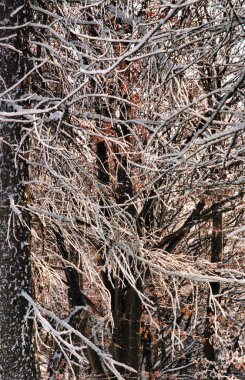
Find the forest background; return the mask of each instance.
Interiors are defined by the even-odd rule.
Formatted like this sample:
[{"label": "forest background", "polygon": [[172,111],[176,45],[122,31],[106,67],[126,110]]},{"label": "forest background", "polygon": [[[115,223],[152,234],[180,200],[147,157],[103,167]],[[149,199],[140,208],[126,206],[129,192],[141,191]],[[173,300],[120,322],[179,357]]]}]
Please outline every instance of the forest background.
[{"label": "forest background", "polygon": [[0,210],[0,380],[75,379],[137,379],[141,380],[166,379],[244,379],[245,276],[244,271],[244,192],[245,128],[244,91],[245,79],[244,56],[244,36],[245,14],[244,0],[182,0],[169,2],[164,0],[83,0],[77,1],[5,0],[0,2],[0,143],[1,147],[0,176],[1,195]]}]

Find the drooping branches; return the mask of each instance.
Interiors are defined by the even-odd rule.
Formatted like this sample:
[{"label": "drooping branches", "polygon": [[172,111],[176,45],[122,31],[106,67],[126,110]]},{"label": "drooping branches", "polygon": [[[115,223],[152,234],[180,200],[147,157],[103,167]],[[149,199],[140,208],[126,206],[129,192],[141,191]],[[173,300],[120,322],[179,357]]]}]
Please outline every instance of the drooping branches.
[{"label": "drooping branches", "polygon": [[[12,211],[31,213],[33,274],[36,285],[37,304],[24,292],[23,296],[30,301],[39,345],[43,378],[52,367],[52,377],[57,373],[74,378],[96,376],[148,379],[173,375],[206,378],[209,363],[202,360],[202,352],[212,351],[216,364],[211,370],[223,370],[224,376],[239,373],[242,351],[239,338],[232,347],[232,329],[240,329],[241,300],[244,293],[244,275],[242,271],[242,240],[232,239],[243,233],[244,181],[244,82],[242,29],[244,23],[240,1],[233,4],[206,0],[169,3],[164,1],[118,1],[92,2],[31,2],[32,17],[29,24],[28,62],[32,65],[18,79],[1,90],[1,98],[8,105],[11,92],[20,84],[28,85],[25,95],[28,103],[15,96],[13,109],[0,109],[0,119],[7,123],[18,122],[23,126],[21,140],[13,142],[22,160],[29,165],[31,176],[23,180],[30,190],[29,204],[24,204],[12,198]],[[222,244],[216,240],[216,218],[222,214]],[[58,351],[59,361],[52,360]],[[15,34],[17,26],[13,25],[11,30]]]}]

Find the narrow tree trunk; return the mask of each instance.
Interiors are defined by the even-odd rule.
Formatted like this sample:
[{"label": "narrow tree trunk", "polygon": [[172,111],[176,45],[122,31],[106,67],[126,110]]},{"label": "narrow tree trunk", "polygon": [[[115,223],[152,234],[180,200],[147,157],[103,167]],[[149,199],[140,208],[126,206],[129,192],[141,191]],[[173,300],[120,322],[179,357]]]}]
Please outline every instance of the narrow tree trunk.
[{"label": "narrow tree trunk", "polygon": [[[211,249],[211,262],[214,263],[220,262],[222,260],[223,248],[223,233],[222,212],[218,211],[214,213],[213,218],[212,244]],[[206,324],[204,334],[205,339],[204,350],[204,354],[207,360],[211,362],[215,363],[216,358],[215,349],[212,340],[214,333],[213,316],[213,312],[212,308],[208,305],[207,310]],[[210,284],[211,290],[213,296],[220,294],[220,282],[215,282]],[[211,374],[209,379],[216,379]],[[212,370],[214,366],[211,363],[210,370]]]},{"label": "narrow tree trunk", "polygon": [[[28,306],[26,302],[19,294],[23,290],[31,294],[30,245],[30,238],[29,234],[30,218],[26,212],[21,212],[14,204],[25,204],[26,200],[24,180],[28,179],[28,170],[24,160],[19,158],[16,154],[22,138],[21,123],[5,123],[1,122],[0,127],[0,247],[0,380],[37,380],[37,375],[32,344],[32,326],[26,318]],[[5,43],[19,50],[23,50],[23,56],[15,50],[4,46],[0,46],[0,93],[11,87],[21,79],[25,72],[25,32],[20,28],[15,30],[7,29],[0,29],[0,39],[7,38]],[[0,17],[1,25],[12,27],[24,23],[27,10],[23,1],[6,0],[0,3]],[[13,101],[21,96],[25,90],[23,85],[20,90],[19,86],[7,94],[0,97]],[[1,111],[13,111],[11,104],[3,101],[1,105]],[[23,6],[17,16],[12,13],[21,6]]]},{"label": "narrow tree trunk", "polygon": [[[142,303],[137,293],[131,285],[127,283],[123,286],[117,278],[114,278],[114,287],[112,287],[105,271],[102,278],[104,282],[111,294],[111,305],[114,323],[112,351],[113,359],[129,366],[136,370],[138,374],[126,371],[123,374],[128,380],[140,378],[140,369],[142,352],[141,351],[142,345],[140,333],[140,321],[142,313]],[[128,196],[132,196],[132,183],[125,170],[126,162],[122,160],[122,167],[119,168],[117,174],[118,178],[117,199],[119,204],[123,203],[128,200]],[[99,168],[98,177],[100,181],[107,185],[110,183],[109,176],[109,169],[108,160],[105,143],[100,141],[97,145],[98,164]],[[136,211],[134,206],[130,205],[127,210],[132,216],[136,218]],[[142,286],[140,278],[136,285],[138,290],[142,292]],[[104,214],[108,217],[106,209]],[[110,379],[116,379],[113,375]],[[119,272],[118,277],[123,275]],[[124,372],[121,368],[119,372]]]}]

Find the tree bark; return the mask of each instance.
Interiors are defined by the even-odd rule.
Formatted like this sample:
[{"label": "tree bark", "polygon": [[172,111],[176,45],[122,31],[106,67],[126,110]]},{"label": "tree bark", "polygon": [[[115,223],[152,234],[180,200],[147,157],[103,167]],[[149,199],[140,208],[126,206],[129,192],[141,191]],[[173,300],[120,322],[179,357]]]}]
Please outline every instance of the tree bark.
[{"label": "tree bark", "polygon": [[[34,380],[38,378],[32,344],[32,327],[30,321],[26,319],[28,304],[20,295],[22,290],[31,293],[30,243],[29,229],[30,225],[30,217],[27,212],[23,212],[14,205],[25,205],[27,201],[26,190],[24,183],[28,178],[28,169],[24,159],[17,156],[17,151],[21,144],[22,136],[22,128],[21,123],[1,122],[0,127],[0,256],[0,380]],[[23,28],[13,28],[26,22],[27,10],[26,2],[21,1],[7,0],[0,3],[0,24],[11,28],[0,29],[0,38],[7,44],[0,47],[0,92],[2,93],[20,80],[27,70],[26,55],[27,31]],[[1,110],[6,112],[15,110],[12,105],[16,99],[20,99],[26,89],[22,84],[7,94],[0,96],[7,100],[1,102]],[[12,13],[21,6],[23,6],[17,14]],[[14,49],[22,50],[21,54]],[[23,144],[21,150],[26,149]],[[10,44],[14,48],[9,48]]]}]

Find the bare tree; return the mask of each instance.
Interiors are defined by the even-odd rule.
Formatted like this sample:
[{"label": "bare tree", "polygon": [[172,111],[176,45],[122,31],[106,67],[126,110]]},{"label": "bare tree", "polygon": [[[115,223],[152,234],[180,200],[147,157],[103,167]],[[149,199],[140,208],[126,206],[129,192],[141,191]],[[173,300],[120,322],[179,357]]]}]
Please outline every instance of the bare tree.
[{"label": "bare tree", "polygon": [[[242,270],[244,155],[244,46],[241,35],[245,23],[241,2],[193,1],[166,2],[162,1],[119,1],[31,2],[32,19],[29,25],[29,74],[22,79],[29,87],[29,102],[20,107],[16,97],[14,110],[0,111],[0,117],[10,124],[13,120],[23,126],[18,155],[30,168],[30,177],[24,179],[30,190],[29,204],[11,198],[12,211],[31,214],[33,276],[36,292],[35,301],[27,288],[22,289],[22,297],[30,303],[28,318],[34,321],[36,343],[42,378],[60,378],[157,379],[172,377],[205,379],[240,377],[243,365],[241,331],[243,327],[242,312],[245,278]],[[6,99],[12,88],[10,83],[2,96]]]}]

